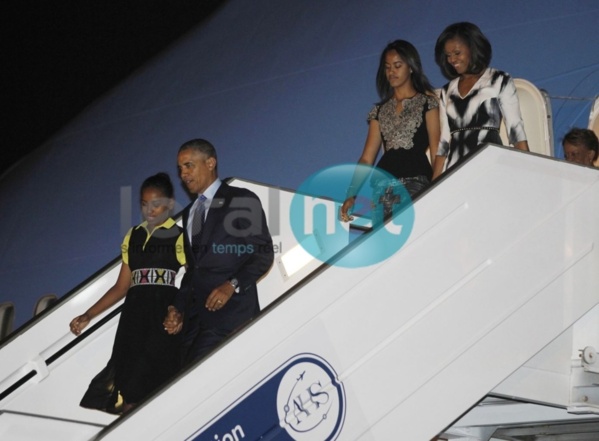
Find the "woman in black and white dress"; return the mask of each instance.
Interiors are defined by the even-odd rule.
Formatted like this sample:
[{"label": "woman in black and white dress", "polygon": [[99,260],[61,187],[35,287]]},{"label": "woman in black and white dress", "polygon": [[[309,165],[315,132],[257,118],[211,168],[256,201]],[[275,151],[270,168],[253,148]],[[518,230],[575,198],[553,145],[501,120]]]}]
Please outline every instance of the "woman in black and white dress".
[{"label": "woman in black and white dress", "polygon": [[445,77],[452,80],[441,89],[440,101],[441,137],[434,165],[434,179],[445,170],[460,162],[466,157],[487,143],[502,144],[499,132],[502,117],[506,126],[510,144],[521,150],[529,150],[514,83],[510,75],[502,71],[489,67],[492,55],[492,47],[488,40],[476,25],[466,22],[451,24],[438,37],[435,48],[435,59]]}]

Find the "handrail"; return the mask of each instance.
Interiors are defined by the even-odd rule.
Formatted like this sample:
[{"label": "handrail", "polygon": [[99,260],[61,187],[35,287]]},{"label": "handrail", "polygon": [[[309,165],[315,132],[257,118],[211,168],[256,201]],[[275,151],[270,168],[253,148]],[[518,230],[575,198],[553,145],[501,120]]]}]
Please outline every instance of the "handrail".
[{"label": "handrail", "polygon": [[[82,334],[72,341],[67,344],[50,356],[45,361],[46,365],[50,365],[57,360],[63,355],[87,338],[120,313],[122,309],[122,305],[120,305],[96,323],[90,327],[88,331]],[[0,402],[15,391],[38,373],[35,369],[33,369],[25,374],[10,386],[0,393]]]}]

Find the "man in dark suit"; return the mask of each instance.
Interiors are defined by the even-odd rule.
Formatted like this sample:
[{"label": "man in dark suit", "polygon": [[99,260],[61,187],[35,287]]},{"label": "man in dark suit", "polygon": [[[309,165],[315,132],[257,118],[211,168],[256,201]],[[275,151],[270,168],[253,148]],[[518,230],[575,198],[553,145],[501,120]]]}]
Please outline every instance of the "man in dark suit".
[{"label": "man in dark suit", "polygon": [[187,268],[181,284],[181,288],[164,321],[165,330],[172,335],[184,330],[185,361],[190,362],[201,358],[235,330],[256,315],[259,311],[256,282],[270,269],[273,262],[273,245],[260,200],[254,193],[246,189],[230,186],[217,177],[217,157],[215,149],[207,140],[195,139],[182,144],[178,153],[178,167],[181,180],[190,192],[198,197],[183,210],[183,222]]}]

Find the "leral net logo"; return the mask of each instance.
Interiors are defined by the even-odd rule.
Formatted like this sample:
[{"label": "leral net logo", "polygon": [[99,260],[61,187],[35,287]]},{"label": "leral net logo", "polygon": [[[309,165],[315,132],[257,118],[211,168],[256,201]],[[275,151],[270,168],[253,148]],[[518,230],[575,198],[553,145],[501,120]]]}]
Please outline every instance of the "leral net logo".
[{"label": "leral net logo", "polygon": [[[301,184],[291,202],[290,211],[290,222],[293,233],[299,244],[313,257],[328,264],[349,268],[355,268],[373,265],[390,257],[404,245],[411,233],[414,222],[414,209],[411,198],[406,188],[389,174],[379,168],[358,164],[343,164],[324,169],[312,175]],[[341,220],[339,215],[341,206],[348,196],[356,196],[352,212],[362,226],[371,229],[367,237],[360,237],[357,246],[347,247],[354,239],[350,234],[350,224]],[[385,214],[385,207],[392,207],[389,215]]]}]

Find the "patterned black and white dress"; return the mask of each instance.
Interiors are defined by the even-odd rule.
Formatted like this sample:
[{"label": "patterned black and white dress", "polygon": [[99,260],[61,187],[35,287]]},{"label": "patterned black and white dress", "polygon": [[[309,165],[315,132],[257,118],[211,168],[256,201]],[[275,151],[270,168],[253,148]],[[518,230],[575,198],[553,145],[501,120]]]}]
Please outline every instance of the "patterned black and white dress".
[{"label": "patterned black and white dress", "polygon": [[459,77],[453,80],[441,89],[440,100],[441,135],[439,147],[437,155],[447,157],[446,164],[447,169],[460,162],[468,155],[476,151],[486,143],[502,144],[499,132],[501,121],[503,116],[507,131],[510,144],[527,140],[514,83],[509,74],[492,68],[487,68],[466,96],[462,97],[458,89]]}]

